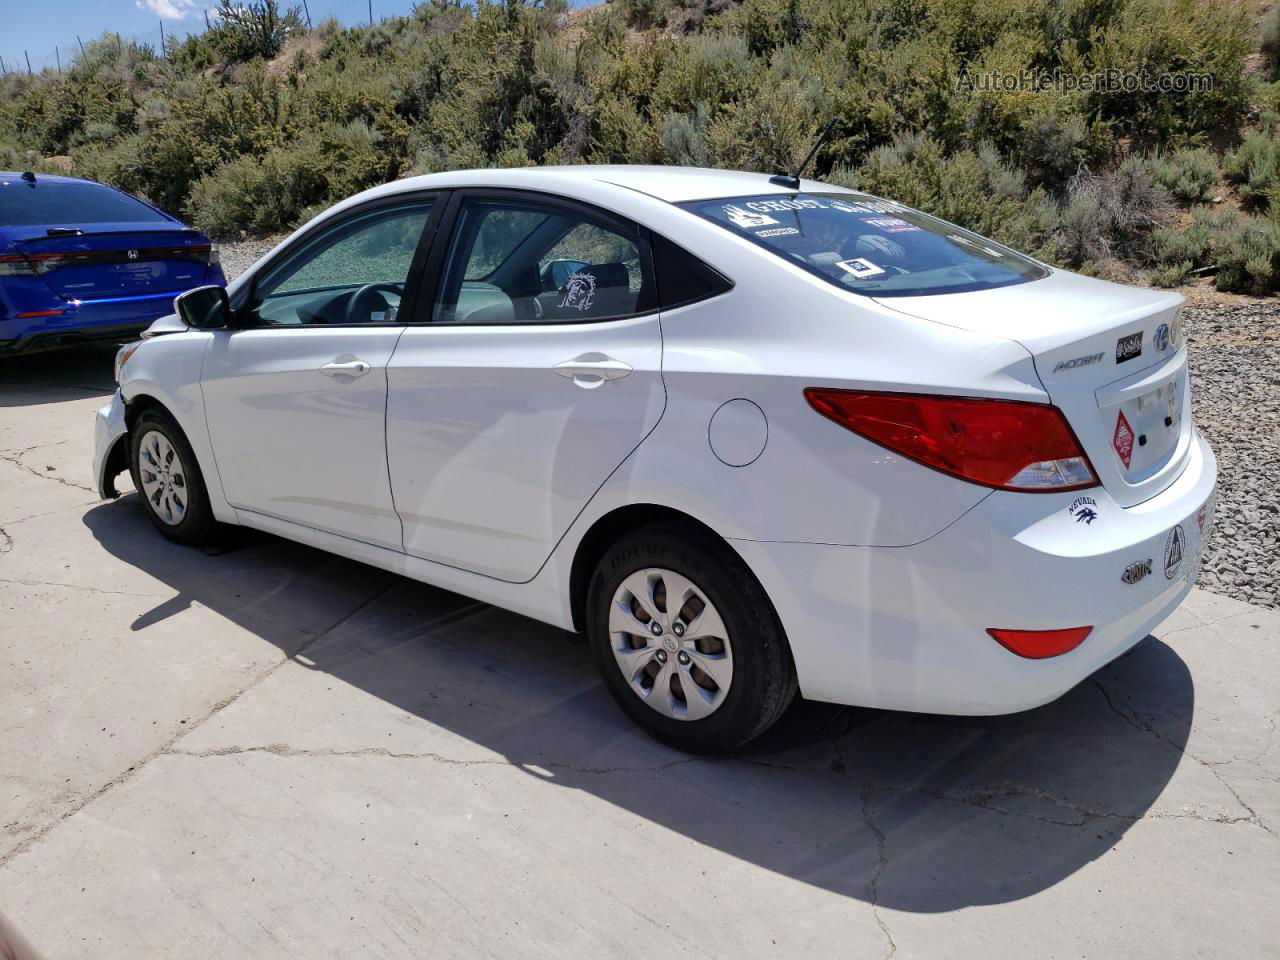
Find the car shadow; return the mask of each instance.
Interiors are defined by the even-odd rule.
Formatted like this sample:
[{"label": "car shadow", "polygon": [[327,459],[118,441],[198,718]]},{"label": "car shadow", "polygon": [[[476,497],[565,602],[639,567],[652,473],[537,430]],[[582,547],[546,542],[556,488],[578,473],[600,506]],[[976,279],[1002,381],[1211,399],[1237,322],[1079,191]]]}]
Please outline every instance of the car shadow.
[{"label": "car shadow", "polygon": [[0,407],[36,405],[86,397],[110,395],[115,389],[113,363],[119,344],[103,342],[56,350],[0,357]]},{"label": "car shadow", "polygon": [[[647,820],[758,866],[835,893],[904,911],[933,912],[1017,900],[1047,889],[1107,853],[1161,795],[1179,762],[1194,710],[1194,688],[1186,665],[1170,647],[1152,636],[1053,704],[1018,715],[984,718],[925,716],[797,703],[773,731],[734,759],[690,758],[640,735],[615,706],[596,677],[589,649],[546,625],[274,537],[241,530],[226,550],[198,551],[171,545],[150,528],[134,495],[88,510],[84,523],[106,552],[169,585],[176,594],[139,615],[132,628],[141,631],[197,602],[273,643],[303,666],[323,673],[500,756],[529,773],[568,789],[584,791]],[[298,640],[301,605],[367,580],[371,600],[310,643]]]}]

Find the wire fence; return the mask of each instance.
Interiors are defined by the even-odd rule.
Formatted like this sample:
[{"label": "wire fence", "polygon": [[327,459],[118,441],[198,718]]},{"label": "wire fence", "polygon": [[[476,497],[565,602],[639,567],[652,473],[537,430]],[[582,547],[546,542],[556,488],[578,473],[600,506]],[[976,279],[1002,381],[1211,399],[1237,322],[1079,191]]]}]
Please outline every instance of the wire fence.
[{"label": "wire fence", "polygon": [[[131,46],[151,50],[158,56],[167,56],[167,44],[175,40],[180,41],[190,35],[203,33],[216,24],[216,15],[205,9],[202,21],[174,23],[160,20],[156,28],[144,32],[124,33],[109,31],[100,35],[76,35],[68,42],[47,50],[18,49],[7,45],[0,51],[0,74],[18,73],[35,75],[45,73],[63,75],[70,70],[76,56],[84,54],[86,42],[104,37],[112,39],[122,48]],[[354,4],[344,4],[343,12],[366,14],[353,24],[370,24],[412,13],[416,0],[401,0],[389,3],[385,0],[363,0]],[[330,10],[315,0],[299,0],[297,6],[309,30],[330,14]],[[281,3],[282,10],[291,7],[293,3]]]}]

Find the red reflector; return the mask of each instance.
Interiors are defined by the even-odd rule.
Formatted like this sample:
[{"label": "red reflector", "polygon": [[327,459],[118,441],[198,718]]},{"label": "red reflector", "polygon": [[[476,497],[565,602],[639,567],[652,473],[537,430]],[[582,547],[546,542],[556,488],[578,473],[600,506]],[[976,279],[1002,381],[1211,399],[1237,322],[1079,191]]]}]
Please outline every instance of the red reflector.
[{"label": "red reflector", "polygon": [[1068,652],[1082,643],[1092,630],[1091,626],[1053,630],[1014,630],[991,628],[987,630],[988,634],[1008,650],[1021,657],[1032,659],[1040,659],[1054,657]]},{"label": "red reflector", "polygon": [[805,390],[806,399],[817,412],[857,434],[924,465],[977,484],[1000,489],[1034,492],[1061,492],[1097,486],[1097,478],[1070,425],[1057,407],[1045,404],[996,399],[855,391],[812,387]]},{"label": "red reflector", "polygon": [[37,311],[21,312],[15,315],[19,319],[34,318],[60,315],[66,312],[65,308],[58,308],[49,310]]}]

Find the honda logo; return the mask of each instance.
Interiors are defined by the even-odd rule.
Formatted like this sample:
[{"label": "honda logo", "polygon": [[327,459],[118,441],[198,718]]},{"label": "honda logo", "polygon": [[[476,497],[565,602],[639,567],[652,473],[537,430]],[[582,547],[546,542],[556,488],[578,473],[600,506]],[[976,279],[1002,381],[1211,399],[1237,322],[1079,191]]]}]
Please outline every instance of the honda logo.
[{"label": "honda logo", "polygon": [[135,249],[129,249],[127,252],[128,259],[133,260],[137,260],[139,255],[139,251]]}]

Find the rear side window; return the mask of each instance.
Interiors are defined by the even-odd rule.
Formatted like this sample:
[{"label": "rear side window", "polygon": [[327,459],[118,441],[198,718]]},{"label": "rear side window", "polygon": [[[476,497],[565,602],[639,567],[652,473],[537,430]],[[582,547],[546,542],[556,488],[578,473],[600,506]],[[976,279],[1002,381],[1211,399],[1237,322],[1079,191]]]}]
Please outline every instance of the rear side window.
[{"label": "rear side window", "polygon": [[691,202],[682,206],[849,291],[875,297],[913,296],[982,290],[1028,282],[1045,276],[1047,271],[1030,259],[971,232],[901,205],[866,195],[798,193]]},{"label": "rear side window", "polygon": [[728,291],[733,287],[731,282],[705,263],[664,237],[653,235],[651,244],[657,283],[660,306],[667,309],[709,298]]},{"label": "rear side window", "polygon": [[653,284],[641,253],[640,236],[634,224],[601,220],[573,209],[516,198],[498,199],[467,197],[460,207],[432,318],[434,323],[491,324],[590,322],[635,316],[651,310]]},{"label": "rear side window", "polygon": [[136,199],[106,186],[88,182],[62,182],[38,179],[34,185],[18,179],[0,183],[0,225],[17,226],[51,225],[72,227],[105,223],[173,223],[167,217]]}]

